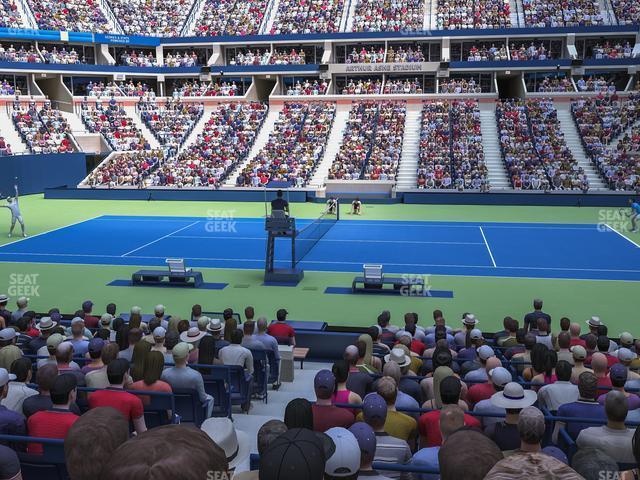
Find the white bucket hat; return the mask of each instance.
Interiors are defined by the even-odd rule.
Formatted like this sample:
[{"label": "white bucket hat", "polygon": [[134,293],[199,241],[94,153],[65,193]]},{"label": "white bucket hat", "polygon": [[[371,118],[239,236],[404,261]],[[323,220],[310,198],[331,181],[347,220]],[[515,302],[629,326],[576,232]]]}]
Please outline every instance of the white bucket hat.
[{"label": "white bucket hat", "polygon": [[250,453],[250,443],[248,435],[244,432],[235,429],[233,422],[229,418],[223,417],[211,417],[204,421],[201,426],[201,430],[205,432],[214,442],[224,450],[230,468],[235,468],[249,457]]}]

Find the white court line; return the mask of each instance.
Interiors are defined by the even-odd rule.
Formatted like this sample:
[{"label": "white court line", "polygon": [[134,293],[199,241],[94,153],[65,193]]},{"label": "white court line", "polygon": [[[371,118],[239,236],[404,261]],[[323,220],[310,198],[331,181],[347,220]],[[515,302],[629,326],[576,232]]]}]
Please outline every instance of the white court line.
[{"label": "white court line", "polygon": [[[23,241],[28,240],[34,238],[66,228],[78,225],[87,222],[95,220],[103,216],[104,215],[99,215],[88,219],[82,220],[66,225],[62,226],[46,231],[42,232],[15,240],[0,246],[2,248],[19,243]],[[25,223],[25,230],[27,226]]]},{"label": "white court line", "polygon": [[631,243],[635,246],[639,248],[640,248],[640,245],[623,234],[614,228],[607,224],[605,224],[606,227],[620,236],[624,239]]},{"label": "white court line", "polygon": [[174,231],[170,233],[145,244],[128,252],[121,255],[121,257],[126,257],[132,253],[158,242],[174,234],[187,229],[199,223],[200,219],[186,226]]},{"label": "white court line", "polygon": [[[0,252],[0,255],[15,255],[26,256],[30,255],[37,256],[70,257],[112,258],[117,259],[121,258],[142,259],[166,259],[166,256],[151,256],[133,255],[126,257],[115,255],[73,254],[55,253],[50,253]],[[612,269],[594,269],[559,267],[541,267],[519,266],[501,266],[496,268],[508,270],[531,270],[554,271],[608,272],[625,273],[640,273],[640,270]],[[460,268],[492,268],[492,265],[427,264],[405,263],[396,263],[384,262],[385,265],[415,267],[437,267]],[[184,257],[185,260],[222,261],[253,262],[264,262],[264,258],[255,259],[221,258],[205,257]],[[362,265],[362,262],[335,261],[324,261],[302,260],[301,263],[313,264],[344,265]],[[117,266],[130,266],[126,264],[113,264]],[[539,279],[538,277],[516,277],[519,278],[532,278]],[[452,274],[452,276],[468,276],[466,275],[456,275]],[[285,262],[289,260],[275,260]],[[598,281],[601,279],[593,279],[592,280]],[[435,274],[438,275],[448,275],[446,274]]]},{"label": "white court line", "polygon": [[[385,243],[404,244],[408,243],[413,244],[441,244],[464,245],[485,245],[481,242],[456,242],[434,241],[421,241],[399,240],[377,240],[355,239],[333,239],[321,238],[318,242],[335,242],[340,243],[344,242],[353,243]],[[172,238],[196,239],[219,240],[266,240],[266,237],[248,237],[226,236],[200,236],[178,235],[173,235]],[[315,239],[297,239],[297,241],[315,241]]]},{"label": "white court line", "polygon": [[490,247],[487,240],[482,227],[480,226],[479,228],[488,252],[490,256],[494,268],[497,267],[495,260]]}]

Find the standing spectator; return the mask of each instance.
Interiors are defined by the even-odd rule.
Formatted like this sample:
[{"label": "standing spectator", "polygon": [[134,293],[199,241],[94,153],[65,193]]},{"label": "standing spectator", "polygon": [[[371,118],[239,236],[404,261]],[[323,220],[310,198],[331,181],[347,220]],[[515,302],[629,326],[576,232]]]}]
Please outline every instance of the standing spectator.
[{"label": "standing spectator", "polygon": [[336,385],[336,379],[332,372],[328,370],[321,370],[316,375],[314,381],[314,387],[316,398],[316,403],[312,406],[313,414],[313,420],[314,430],[318,432],[324,432],[333,427],[338,426],[348,428],[354,423],[354,417],[350,410],[337,407],[332,404],[332,397],[334,393]]},{"label": "standing spectator", "polygon": [[30,359],[23,357],[13,361],[10,372],[16,377],[14,381],[9,382],[8,389],[6,397],[2,399],[1,404],[7,408],[23,415],[23,403],[26,398],[39,394],[36,390],[27,386],[30,382],[32,377],[32,363]]},{"label": "standing spectator", "polygon": [[[23,415],[8,409],[3,405],[0,404],[0,433],[12,435],[26,435],[26,423],[25,418]],[[13,380],[15,380],[15,376],[8,373],[6,369],[0,367],[0,400],[6,398],[8,390],[8,383]]]},{"label": "standing spectator", "polygon": [[530,331],[535,327],[537,328],[537,318],[544,318],[547,322],[547,326],[551,329],[551,317],[546,313],[542,311],[543,305],[543,299],[535,299],[533,302],[534,311],[529,313],[525,315],[524,320],[524,327],[528,333]]},{"label": "standing spectator", "polygon": [[[50,394],[52,405],[52,409],[47,411],[40,411],[35,413],[29,417],[27,424],[29,435],[33,437],[59,439],[64,439],[72,425],[78,420],[79,416],[71,411],[71,406],[75,401],[77,393],[77,383],[75,377],[69,374],[62,374],[55,379]],[[43,446],[40,444],[28,444],[27,451],[33,454],[43,454]]]},{"label": "standing spectator", "polygon": [[283,344],[290,345],[294,347],[296,346],[295,331],[291,326],[286,323],[286,319],[288,312],[284,309],[279,309],[276,314],[277,321],[269,326],[267,330],[268,334],[276,338],[279,344]]},{"label": "standing spectator", "polygon": [[107,366],[107,372],[109,383],[109,389],[96,391],[91,394],[88,399],[89,407],[94,408],[109,406],[119,410],[127,421],[131,421],[137,434],[141,434],[147,430],[144,417],[144,411],[142,401],[136,396],[124,391],[125,380],[129,369],[129,365],[127,361],[123,359],[115,359]]},{"label": "standing spectator", "polygon": [[[606,417],[603,406],[596,401],[597,395],[598,380],[594,374],[589,372],[583,372],[579,377],[578,385],[579,395],[578,400],[574,402],[561,405],[558,410],[557,415],[563,417],[570,417],[600,419],[605,420]],[[560,428],[566,427],[567,433],[575,440],[583,429],[593,425],[575,422],[566,423],[557,421],[553,435],[555,443]]]},{"label": "standing spectator", "polygon": [[579,396],[578,387],[570,381],[572,369],[571,365],[567,361],[561,360],[557,363],[556,368],[557,382],[543,386],[538,392],[538,405],[540,409],[547,409],[552,412],[556,412],[561,405],[577,401]]},{"label": "standing spectator", "polygon": [[[364,421],[371,426],[375,433],[377,442],[374,462],[401,464],[407,463],[411,458],[411,451],[407,442],[399,438],[392,436],[385,431],[385,427],[387,415],[387,406],[385,401],[381,396],[376,393],[371,393],[364,398],[362,412]],[[390,471],[385,473],[391,478],[398,479],[406,479],[408,475]]]},{"label": "standing spectator", "polygon": [[506,416],[504,420],[496,423],[487,429],[486,433],[498,446],[503,451],[510,451],[519,448],[520,444],[520,439],[518,431],[518,421],[519,415],[523,408],[533,405],[537,401],[537,396],[535,392],[531,390],[524,390],[520,384],[513,382],[509,382],[505,387],[503,391],[495,393],[491,398],[493,405],[501,408],[505,408],[506,412]]},{"label": "standing spectator", "polygon": [[0,332],[0,368],[3,368],[9,372],[14,361],[22,357],[22,352],[16,345],[16,330],[12,328],[3,328]]},{"label": "standing spectator", "polygon": [[170,385],[172,390],[179,389],[193,389],[197,391],[199,396],[200,401],[206,410],[206,418],[210,417],[213,407],[213,398],[205,392],[203,376],[197,371],[186,366],[189,354],[193,346],[185,342],[180,342],[173,348],[172,353],[175,364],[175,366],[166,369],[162,372],[161,379]]},{"label": "standing spectator", "polygon": [[605,407],[605,411],[607,419],[607,424],[602,426],[594,426],[586,428],[580,431],[576,441],[579,448],[590,447],[594,447],[610,456],[618,463],[635,463],[632,444],[634,437],[634,430],[626,428],[624,423],[628,412],[628,406],[627,399],[623,393],[618,391],[611,391],[606,396]]}]

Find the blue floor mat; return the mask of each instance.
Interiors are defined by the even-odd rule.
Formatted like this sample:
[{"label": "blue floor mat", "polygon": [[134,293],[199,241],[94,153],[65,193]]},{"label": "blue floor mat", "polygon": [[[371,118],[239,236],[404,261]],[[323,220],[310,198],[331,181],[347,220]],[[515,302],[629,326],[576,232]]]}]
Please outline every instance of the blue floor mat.
[{"label": "blue floor mat", "polygon": [[[360,295],[378,295],[401,296],[401,290],[385,289],[371,292],[359,291],[354,293],[350,287],[327,287],[324,292],[326,294]],[[421,296],[413,295],[407,298],[454,298],[454,291],[436,290],[429,290],[428,294]]]},{"label": "blue floor mat", "polygon": [[[146,287],[169,288],[195,288],[181,285],[167,283],[150,285],[138,284],[140,285],[133,285],[131,280],[115,280],[107,284],[107,286],[130,287]],[[196,289],[217,290],[222,290],[229,285],[226,283],[209,283],[205,282]]]}]

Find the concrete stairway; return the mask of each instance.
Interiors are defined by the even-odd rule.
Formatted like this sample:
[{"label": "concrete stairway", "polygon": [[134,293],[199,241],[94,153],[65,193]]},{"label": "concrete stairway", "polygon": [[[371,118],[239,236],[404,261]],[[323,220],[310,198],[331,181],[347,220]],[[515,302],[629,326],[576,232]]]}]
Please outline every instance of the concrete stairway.
[{"label": "concrete stairway", "polygon": [[518,0],[509,0],[510,10],[510,17],[511,25],[514,29],[520,26],[519,22],[518,13],[517,6],[518,8],[517,1]]},{"label": "concrete stairway", "polygon": [[206,0],[202,0],[197,4],[196,8],[192,11],[190,16],[186,19],[183,27],[181,36],[194,36],[198,25],[198,21],[202,16],[202,14],[207,3]]},{"label": "concrete stairway", "polygon": [[270,6],[267,8],[267,12],[269,12],[269,16],[264,20],[260,29],[260,34],[268,35],[273,25],[278,13],[279,4],[279,0],[271,0],[269,3]]},{"label": "concrete stairway", "polygon": [[420,151],[420,137],[422,114],[422,106],[419,104],[409,104],[407,108],[405,123],[402,152],[397,177],[397,186],[398,190],[405,190],[417,188],[417,168]]},{"label": "concrete stairway", "polygon": [[569,103],[555,103],[561,130],[564,135],[565,141],[570,150],[580,167],[582,167],[587,175],[591,190],[607,190],[607,188],[588,155],[583,146],[580,135],[572,115]]},{"label": "concrete stairway", "polygon": [[10,145],[11,150],[14,154],[29,153],[29,149],[22,139],[12,120],[11,115],[6,108],[0,108],[0,135],[4,137],[5,143]]},{"label": "concrete stairway", "polygon": [[232,172],[224,183],[224,187],[235,187],[239,174],[267,143],[270,135],[274,129],[274,125],[279,116],[279,114],[282,109],[282,105],[271,106],[252,147],[246,159]]},{"label": "concrete stairway", "polygon": [[495,111],[495,104],[491,103],[481,103],[479,107],[481,124],[482,142],[485,159],[488,170],[488,179],[492,190],[501,189],[512,189],[511,184],[500,149]]},{"label": "concrete stairway", "polygon": [[331,166],[340,147],[348,118],[350,109],[350,105],[346,104],[337,104],[336,111],[331,131],[329,135],[323,157],[320,161],[309,183],[309,187],[314,188],[322,188],[324,184]]},{"label": "concrete stairway", "polygon": [[133,121],[138,130],[140,130],[144,138],[148,141],[150,145],[152,150],[162,149],[162,147],[157,139],[145,124],[136,111],[135,106],[129,105],[124,107],[124,109],[127,114]]},{"label": "concrete stairway", "polygon": [[351,32],[352,30],[355,10],[359,0],[348,0],[344,2],[344,9],[342,13],[341,23],[339,31],[342,32]]},{"label": "concrete stairway", "polygon": [[604,20],[604,24],[609,25],[617,25],[617,20],[613,11],[612,5],[609,2],[609,0],[597,0],[598,6]]},{"label": "concrete stairway", "polygon": [[65,119],[69,125],[73,134],[82,133],[89,133],[85,125],[80,117],[74,113],[63,111],[61,109],[60,113]]}]

